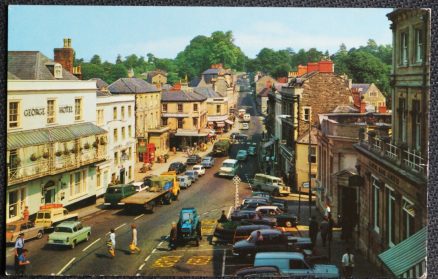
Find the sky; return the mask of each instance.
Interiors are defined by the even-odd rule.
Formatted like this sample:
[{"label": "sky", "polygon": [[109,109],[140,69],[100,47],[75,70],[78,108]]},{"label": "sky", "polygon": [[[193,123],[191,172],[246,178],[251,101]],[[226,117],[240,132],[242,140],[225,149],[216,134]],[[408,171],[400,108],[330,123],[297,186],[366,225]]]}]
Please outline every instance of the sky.
[{"label": "sky", "polygon": [[322,51],[328,50],[330,54],[337,51],[342,42],[349,48],[365,45],[369,38],[373,39],[379,44],[392,44],[392,37],[389,21],[386,16],[392,9],[363,8],[359,9],[333,8],[287,8],[259,7],[255,8],[233,7],[134,7],[112,6],[48,6],[15,5],[9,6],[8,21],[8,50],[32,50],[39,51],[53,59],[53,49],[63,47],[63,38],[71,38],[73,47],[76,53],[76,58],[82,58],[88,61],[94,54],[98,54],[103,60],[114,62],[119,53],[123,57],[133,54],[146,57],[147,52],[159,58],[173,58],[189,44],[190,40],[199,35],[209,36],[215,31],[232,31],[235,44],[240,47],[248,57],[255,58],[258,52],[265,47],[277,50],[289,47],[296,51],[302,48],[307,49],[314,47]]}]

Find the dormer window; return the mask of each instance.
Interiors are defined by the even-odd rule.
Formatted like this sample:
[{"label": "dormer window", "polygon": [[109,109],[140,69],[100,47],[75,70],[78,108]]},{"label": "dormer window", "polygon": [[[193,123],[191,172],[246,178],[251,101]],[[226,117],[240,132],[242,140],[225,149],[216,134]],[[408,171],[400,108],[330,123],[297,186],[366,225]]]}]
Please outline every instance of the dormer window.
[{"label": "dormer window", "polygon": [[57,62],[54,66],[54,77],[57,79],[61,79],[62,77],[62,65],[58,63]]}]

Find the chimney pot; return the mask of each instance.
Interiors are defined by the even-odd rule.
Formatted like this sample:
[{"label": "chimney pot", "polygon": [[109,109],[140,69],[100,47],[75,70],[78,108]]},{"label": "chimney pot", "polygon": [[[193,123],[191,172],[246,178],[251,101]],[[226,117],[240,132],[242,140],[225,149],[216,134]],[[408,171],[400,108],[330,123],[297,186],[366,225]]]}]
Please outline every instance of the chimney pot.
[{"label": "chimney pot", "polygon": [[68,43],[67,38],[64,38],[63,41],[63,47],[66,48],[68,47]]},{"label": "chimney pot", "polygon": [[71,48],[71,38],[68,38],[68,48]]}]

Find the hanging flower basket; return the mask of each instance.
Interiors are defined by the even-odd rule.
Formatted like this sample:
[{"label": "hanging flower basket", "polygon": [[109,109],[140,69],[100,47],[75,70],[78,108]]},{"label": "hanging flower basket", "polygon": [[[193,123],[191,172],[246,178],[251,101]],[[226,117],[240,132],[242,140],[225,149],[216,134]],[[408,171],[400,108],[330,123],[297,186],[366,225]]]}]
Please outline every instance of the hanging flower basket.
[{"label": "hanging flower basket", "polygon": [[65,155],[69,155],[70,151],[69,153],[69,150],[65,149],[67,150],[64,150],[63,154]]},{"label": "hanging flower basket", "polygon": [[34,161],[38,160],[38,158],[36,154],[34,152],[30,157],[31,162],[32,161]]},{"label": "hanging flower basket", "polygon": [[84,149],[88,149],[87,150],[90,148],[90,144],[89,143],[85,143],[84,145]]},{"label": "hanging flower basket", "polygon": [[62,155],[62,152],[60,151],[56,151],[55,154],[58,158],[59,157]]},{"label": "hanging flower basket", "polygon": [[16,168],[20,166],[21,162],[21,159],[18,157],[14,157],[13,159],[12,157],[11,166],[12,168]]},{"label": "hanging flower basket", "polygon": [[93,143],[93,147],[96,148],[98,147],[98,141],[97,141]]},{"label": "hanging flower basket", "polygon": [[101,145],[105,145],[106,143],[105,139],[103,138],[101,138],[100,143]]},{"label": "hanging flower basket", "polygon": [[69,151],[74,154],[75,153],[77,153],[78,149],[75,147],[74,147]]},{"label": "hanging flower basket", "polygon": [[49,157],[49,152],[44,152],[42,157],[45,159],[48,159]]}]

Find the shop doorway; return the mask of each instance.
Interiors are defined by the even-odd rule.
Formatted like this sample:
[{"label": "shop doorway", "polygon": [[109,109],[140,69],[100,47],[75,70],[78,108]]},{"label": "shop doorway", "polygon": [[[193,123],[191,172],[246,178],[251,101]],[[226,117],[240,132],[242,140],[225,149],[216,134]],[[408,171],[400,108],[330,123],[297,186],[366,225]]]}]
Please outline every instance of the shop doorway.
[{"label": "shop doorway", "polygon": [[358,214],[357,197],[357,189],[349,187],[341,187],[341,207],[340,209],[342,221],[342,226],[343,230],[342,231],[343,237],[348,239],[352,238],[352,234],[355,226],[357,223]]},{"label": "shop doorway", "polygon": [[51,180],[47,182],[44,187],[44,200],[45,204],[48,204],[55,203],[55,185],[54,181]]},{"label": "shop doorway", "polygon": [[125,168],[122,168],[120,171],[120,177],[119,175],[120,179],[120,184],[125,184]]}]

